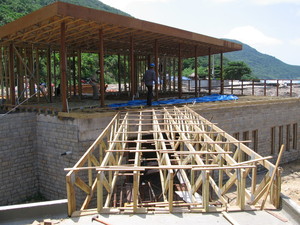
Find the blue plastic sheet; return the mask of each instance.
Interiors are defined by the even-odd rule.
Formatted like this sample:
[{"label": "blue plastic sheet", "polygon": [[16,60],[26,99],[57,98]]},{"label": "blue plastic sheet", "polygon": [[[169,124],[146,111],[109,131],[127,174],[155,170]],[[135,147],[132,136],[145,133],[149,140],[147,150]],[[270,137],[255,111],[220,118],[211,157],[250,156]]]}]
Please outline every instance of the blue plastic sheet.
[{"label": "blue plastic sheet", "polygon": [[[228,95],[212,94],[212,95],[201,97],[185,99],[173,99],[157,101],[152,102],[153,107],[154,106],[166,104],[185,104],[208,102],[222,101],[237,100],[238,98],[237,96],[233,95]],[[131,100],[133,101],[129,101],[126,103],[119,103],[107,105],[110,107],[113,108],[123,107],[138,106],[146,105],[147,101],[145,100]]]}]

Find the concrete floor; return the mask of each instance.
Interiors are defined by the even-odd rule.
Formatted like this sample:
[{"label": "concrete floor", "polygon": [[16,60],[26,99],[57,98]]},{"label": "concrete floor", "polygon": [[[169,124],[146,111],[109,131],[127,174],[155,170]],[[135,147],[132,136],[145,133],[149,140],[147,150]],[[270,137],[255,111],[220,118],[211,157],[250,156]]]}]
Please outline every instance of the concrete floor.
[{"label": "concrete floor", "polygon": [[[111,225],[181,225],[190,225],[200,224],[219,225],[230,225],[231,223],[226,220],[221,213],[189,213],[183,214],[180,213],[176,214],[146,214],[132,215],[128,214],[116,215],[112,215],[104,214],[99,216],[99,219]],[[247,212],[233,212],[227,213],[240,225],[299,225],[300,222],[295,221],[282,211],[272,211],[277,215],[282,218],[286,218],[289,222],[284,222],[274,216],[270,214],[265,211],[249,211]],[[75,224],[80,225],[89,225],[102,224],[96,221],[92,222],[91,220],[93,216],[86,216],[70,218],[66,218],[66,215],[56,215],[58,216],[52,217],[54,224],[63,225],[71,225]],[[18,221],[17,219],[14,221],[7,221],[3,223],[0,221],[0,225],[17,225],[32,224],[35,220],[26,220]],[[44,220],[41,218],[36,220],[40,222]]]}]

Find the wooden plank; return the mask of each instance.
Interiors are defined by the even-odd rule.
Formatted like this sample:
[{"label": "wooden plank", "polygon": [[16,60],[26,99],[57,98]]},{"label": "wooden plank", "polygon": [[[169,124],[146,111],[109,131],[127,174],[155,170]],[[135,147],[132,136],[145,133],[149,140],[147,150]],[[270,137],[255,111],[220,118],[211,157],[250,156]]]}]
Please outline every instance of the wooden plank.
[{"label": "wooden plank", "polygon": [[263,210],[265,205],[266,200],[269,193],[271,187],[274,181],[274,178],[277,172],[278,167],[282,157],[282,155],[284,151],[284,145],[282,145],[279,153],[278,156],[275,167],[272,173],[272,175],[270,181],[267,186],[267,190],[265,196],[264,195],[263,200],[261,206],[261,210]]},{"label": "wooden plank", "polygon": [[87,194],[89,195],[91,190],[91,188],[81,179],[77,176],[76,175],[75,184],[77,186]]}]

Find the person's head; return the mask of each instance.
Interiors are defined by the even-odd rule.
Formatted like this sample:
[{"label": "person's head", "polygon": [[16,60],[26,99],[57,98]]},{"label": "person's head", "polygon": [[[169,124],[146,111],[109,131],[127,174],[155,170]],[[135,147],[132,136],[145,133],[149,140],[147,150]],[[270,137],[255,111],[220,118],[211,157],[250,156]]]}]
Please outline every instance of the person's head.
[{"label": "person's head", "polygon": [[149,68],[152,69],[156,66],[155,65],[154,63],[150,63]]}]

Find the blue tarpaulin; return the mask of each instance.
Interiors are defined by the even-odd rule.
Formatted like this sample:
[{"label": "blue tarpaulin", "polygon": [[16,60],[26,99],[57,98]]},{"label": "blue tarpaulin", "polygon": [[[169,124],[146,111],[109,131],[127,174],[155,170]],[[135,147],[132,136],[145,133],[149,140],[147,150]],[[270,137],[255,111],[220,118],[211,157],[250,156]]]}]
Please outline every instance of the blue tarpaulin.
[{"label": "blue tarpaulin", "polygon": [[[238,98],[237,96],[233,95],[227,95],[213,94],[211,95],[202,97],[183,99],[173,99],[157,101],[152,102],[153,107],[154,106],[166,104],[181,104],[192,103],[211,102],[220,101],[237,100]],[[112,108],[125,107],[135,106],[146,105],[148,101],[144,100],[131,100],[133,101],[129,101],[126,103],[119,103],[113,104],[107,105]]]}]

